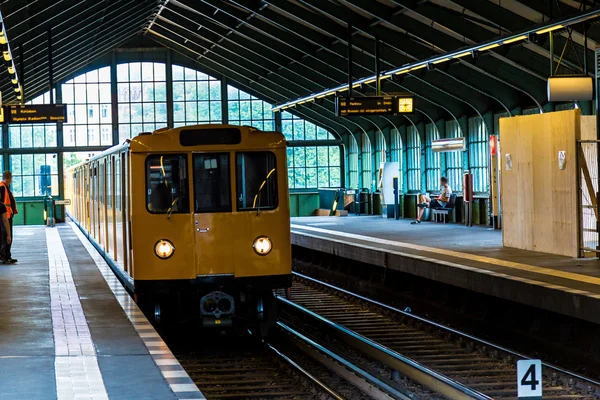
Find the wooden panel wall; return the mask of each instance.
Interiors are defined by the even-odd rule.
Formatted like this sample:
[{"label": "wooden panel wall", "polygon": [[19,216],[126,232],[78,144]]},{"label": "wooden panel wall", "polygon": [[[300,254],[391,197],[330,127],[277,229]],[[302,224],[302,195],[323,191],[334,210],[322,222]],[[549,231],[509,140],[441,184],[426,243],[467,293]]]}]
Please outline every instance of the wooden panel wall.
[{"label": "wooden panel wall", "polygon": [[[504,246],[575,257],[579,255],[578,236],[577,186],[576,158],[577,154],[577,141],[580,137],[581,125],[579,109],[566,111],[500,119],[501,157],[501,190],[503,214],[503,242]],[[560,170],[558,164],[558,151],[566,151],[566,164],[564,170]],[[506,170],[506,154],[512,154],[512,170]]]}]

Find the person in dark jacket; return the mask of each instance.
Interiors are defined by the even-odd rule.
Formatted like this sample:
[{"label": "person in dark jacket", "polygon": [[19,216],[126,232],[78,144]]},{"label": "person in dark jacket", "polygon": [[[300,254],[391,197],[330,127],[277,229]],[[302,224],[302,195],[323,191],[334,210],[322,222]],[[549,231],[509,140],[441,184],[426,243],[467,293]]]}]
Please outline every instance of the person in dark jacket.
[{"label": "person in dark jacket", "polygon": [[6,208],[6,215],[8,220],[8,224],[0,223],[0,234],[1,238],[0,253],[0,261],[3,263],[17,263],[16,259],[12,258],[11,251],[13,223],[13,216],[18,213],[14,197],[10,189],[10,185],[12,181],[12,173],[9,171],[4,171],[2,175],[2,180],[0,183],[0,200]]}]

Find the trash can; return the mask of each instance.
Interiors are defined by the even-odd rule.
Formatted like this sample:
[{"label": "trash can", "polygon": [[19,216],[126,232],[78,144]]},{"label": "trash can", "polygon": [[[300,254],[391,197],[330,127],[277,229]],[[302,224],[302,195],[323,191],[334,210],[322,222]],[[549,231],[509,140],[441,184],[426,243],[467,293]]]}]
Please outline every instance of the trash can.
[{"label": "trash can", "polygon": [[369,192],[368,189],[363,189],[360,194],[360,210],[361,214],[370,214],[371,206],[371,197]]},{"label": "trash can", "polygon": [[372,210],[373,215],[382,215],[382,198],[381,193],[378,191],[373,193],[372,198],[373,209]]}]

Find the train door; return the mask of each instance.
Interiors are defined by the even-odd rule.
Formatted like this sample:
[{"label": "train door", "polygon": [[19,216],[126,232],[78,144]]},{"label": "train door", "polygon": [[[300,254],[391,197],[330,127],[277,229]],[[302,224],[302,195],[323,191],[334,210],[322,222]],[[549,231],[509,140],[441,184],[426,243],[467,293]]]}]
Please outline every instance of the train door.
[{"label": "train door", "polygon": [[105,169],[104,160],[98,160],[98,212],[97,216],[98,236],[98,241],[101,246],[106,250],[106,245],[105,240],[106,236],[105,217]]},{"label": "train door", "polygon": [[90,215],[90,219],[91,231],[94,238],[98,240],[97,218],[98,210],[98,162],[93,162],[91,166],[91,172],[90,170],[91,178],[91,200],[90,204],[91,208]]},{"label": "train door", "polygon": [[132,172],[131,171],[130,152],[125,152],[121,154],[122,170],[122,188],[123,224],[123,234],[124,252],[125,268],[129,275],[133,277],[134,275],[134,267],[132,257],[131,228],[131,203],[130,205],[131,193],[130,186]]},{"label": "train door", "polygon": [[107,246],[106,244],[107,251],[111,258],[115,259],[114,230],[114,211],[113,207],[114,201],[114,190],[113,179],[114,175],[113,170],[114,165],[113,156],[108,156],[106,159],[106,209],[107,231]]},{"label": "train door", "polygon": [[125,237],[124,222],[123,214],[124,210],[123,204],[122,185],[122,160],[123,153],[118,153],[115,158],[115,165],[114,169],[115,173],[114,178],[115,188],[114,192],[115,196],[114,204],[115,214],[115,236],[116,242],[115,259],[122,270],[127,271],[125,261],[124,241]]},{"label": "train door", "polygon": [[194,224],[195,232],[195,250],[196,276],[211,275],[234,275],[234,256],[231,246],[234,233],[232,227],[232,203],[231,186],[232,178],[231,153],[198,153],[193,155]]}]

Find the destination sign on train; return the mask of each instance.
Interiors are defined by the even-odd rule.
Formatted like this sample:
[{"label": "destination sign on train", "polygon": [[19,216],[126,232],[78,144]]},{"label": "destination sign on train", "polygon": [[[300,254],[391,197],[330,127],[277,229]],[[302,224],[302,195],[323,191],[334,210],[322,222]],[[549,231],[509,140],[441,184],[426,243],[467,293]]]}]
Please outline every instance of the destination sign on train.
[{"label": "destination sign on train", "polygon": [[63,122],[67,122],[67,114],[66,105],[62,104],[55,104],[53,105],[9,105],[4,107],[5,122],[12,124],[52,123]]},{"label": "destination sign on train", "polygon": [[389,96],[366,96],[364,97],[353,97],[349,98],[341,97],[336,97],[336,114],[339,116],[357,116],[380,115],[392,115],[413,112],[413,97]]}]

